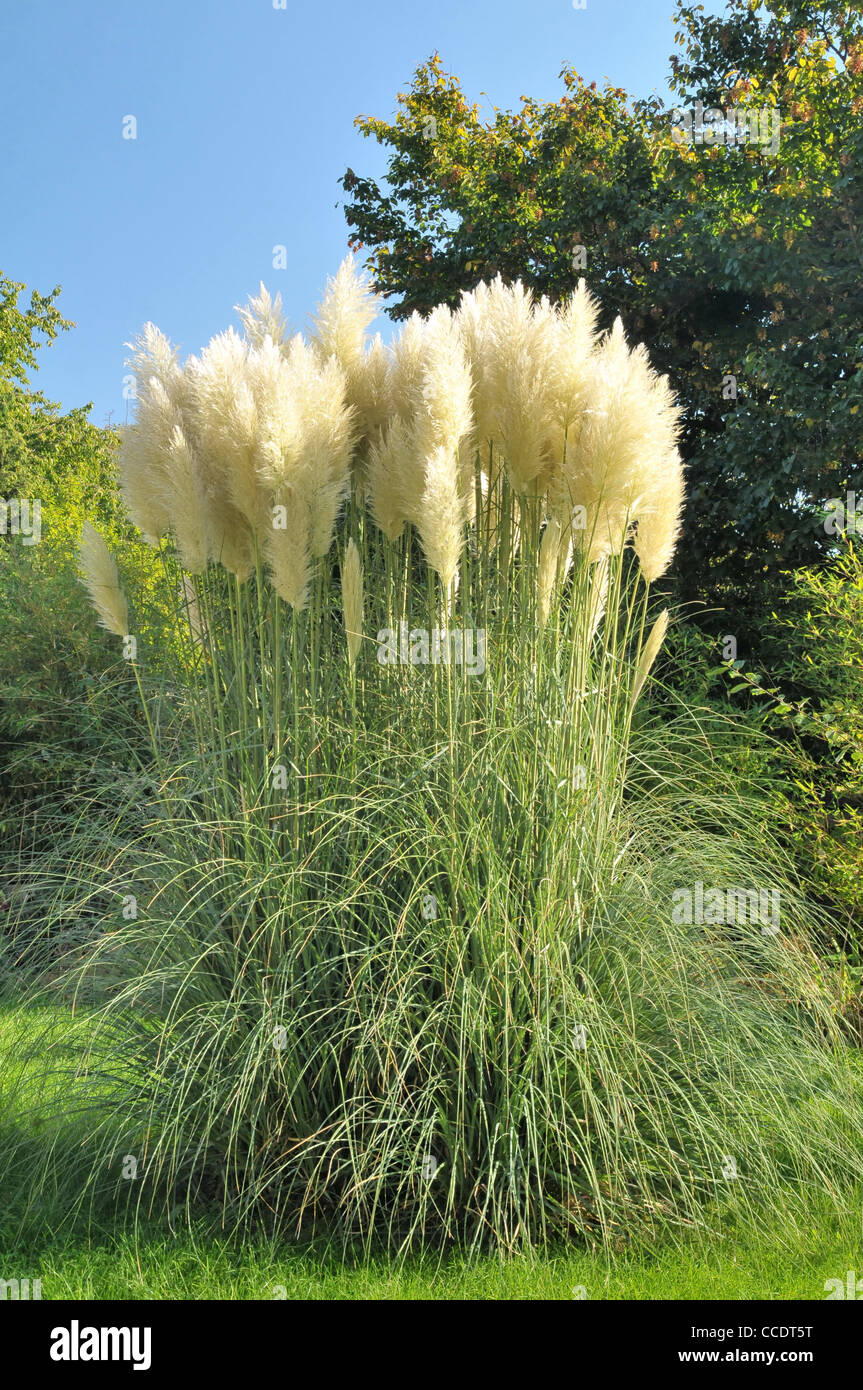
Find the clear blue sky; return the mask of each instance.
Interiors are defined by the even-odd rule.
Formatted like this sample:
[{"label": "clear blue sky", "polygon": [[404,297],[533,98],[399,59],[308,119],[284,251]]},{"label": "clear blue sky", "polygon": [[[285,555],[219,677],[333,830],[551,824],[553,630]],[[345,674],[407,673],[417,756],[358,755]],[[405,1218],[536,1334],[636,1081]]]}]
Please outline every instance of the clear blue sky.
[{"label": "clear blue sky", "polygon": [[[337,181],[347,167],[376,176],[384,167],[384,152],[353,129],[356,114],[391,115],[416,66],[437,49],[472,101],[512,108],[523,92],[538,98],[558,98],[560,66],[571,62],[587,81],[609,79],[638,96],[667,93],[668,59],[673,49],[672,0],[589,0],[581,11],[568,0],[331,0],[287,0],[286,10],[263,0],[5,0],[0,39],[0,125],[4,158],[0,267],[9,277],[46,292],[61,283],[60,309],[78,325],[44,351],[33,383],[66,408],[92,401],[94,422],[123,421],[124,343],[151,319],[189,354],[234,320],[233,307],[262,281],[282,296],[292,327],[304,328],[326,280],[345,254],[347,233]],[[272,247],[287,246],[287,269],[273,270]],[[123,117],[137,119],[137,140],[122,139]]]}]

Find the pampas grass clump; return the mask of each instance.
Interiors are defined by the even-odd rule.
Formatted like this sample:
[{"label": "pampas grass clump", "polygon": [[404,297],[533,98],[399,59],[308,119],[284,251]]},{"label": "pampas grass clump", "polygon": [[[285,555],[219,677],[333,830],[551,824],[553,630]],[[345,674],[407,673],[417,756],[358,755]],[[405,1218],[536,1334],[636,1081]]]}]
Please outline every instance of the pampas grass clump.
[{"label": "pampas grass clump", "polygon": [[[139,409],[122,445],[121,488],[133,518],[162,559],[171,608],[189,635],[170,693],[148,680],[146,643],[136,669],[148,709],[154,788],[131,843],[89,846],[57,894],[57,912],[100,913],[101,929],[54,980],[90,1022],[71,1092],[87,1115],[73,1167],[49,1144],[33,1192],[50,1181],[82,1203],[112,1200],[137,1212],[161,1210],[172,1227],[204,1211],[235,1229],[262,1222],[287,1232],[328,1231],[404,1249],[418,1240],[507,1249],[564,1236],[613,1249],[774,1219],[806,1225],[808,1193],[861,1177],[860,1093],[837,1030],[833,984],[810,949],[811,918],[757,812],[729,787],[721,819],[690,774],[703,725],[655,739],[646,697],[671,616],[651,595],[672,560],[683,499],[678,406],[620,324],[599,335],[596,304],[583,283],[564,306],[498,280],[405,325],[389,347],[367,335],[376,306],[350,261],[329,286],[310,341],[287,332],[279,304],[261,287],[240,322],[183,364],[161,332],[148,325],[134,350]],[[697,881],[783,894],[782,929],[766,935],[754,920],[707,927],[674,914],[675,895]],[[88,527],[81,558],[100,621],[121,636],[130,624],[114,560]],[[124,1184],[121,1159],[136,1153],[142,1180]],[[742,1180],[722,1177],[732,1154]]]}]

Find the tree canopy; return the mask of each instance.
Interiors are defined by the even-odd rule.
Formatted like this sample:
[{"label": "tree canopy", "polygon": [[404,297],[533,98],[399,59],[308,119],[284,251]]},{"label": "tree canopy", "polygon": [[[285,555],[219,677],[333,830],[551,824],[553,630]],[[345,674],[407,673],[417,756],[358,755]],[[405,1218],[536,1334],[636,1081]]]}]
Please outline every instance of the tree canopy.
[{"label": "tree canopy", "polygon": [[59,406],[31,387],[30,372],[38,369],[38,353],[59,335],[75,326],[61,315],[56,303],[61,288],[57,286],[46,296],[33,289],[27,309],[19,303],[26,285],[8,278],[0,271],[0,498],[33,494],[77,469],[99,478],[114,449],[114,436],[88,422],[89,404],[63,413]]}]

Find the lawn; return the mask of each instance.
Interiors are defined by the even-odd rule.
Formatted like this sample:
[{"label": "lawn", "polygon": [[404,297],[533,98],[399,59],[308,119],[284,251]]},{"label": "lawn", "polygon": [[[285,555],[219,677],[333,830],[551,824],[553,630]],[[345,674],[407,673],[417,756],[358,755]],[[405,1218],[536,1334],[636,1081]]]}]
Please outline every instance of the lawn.
[{"label": "lawn", "polygon": [[[3,1278],[41,1280],[42,1299],[59,1300],[514,1300],[823,1300],[825,1281],[863,1267],[859,1222],[860,1201],[849,1191],[843,1206],[849,1217],[841,1222],[825,1202],[823,1219],[806,1229],[790,1230],[779,1222],[769,1236],[756,1241],[746,1233],[717,1232],[709,1240],[686,1238],[647,1254],[621,1253],[610,1262],[602,1253],[569,1247],[507,1259],[428,1254],[395,1262],[385,1254],[347,1253],[328,1247],[326,1241],[295,1243],[263,1237],[245,1241],[215,1234],[201,1223],[173,1232],[163,1224],[143,1220],[135,1230],[98,1211],[65,1227],[58,1197],[48,1192],[22,1216],[25,1174],[6,1178],[0,1229]],[[0,1047],[17,1034],[22,1011],[10,1004],[0,1014]],[[87,1030],[85,1020],[64,1020],[70,1059]],[[6,1053],[1,1070],[6,1088],[23,1067]],[[39,1071],[39,1056],[31,1056],[24,1065],[33,1076]],[[28,1125],[27,1115],[6,1116],[6,1124]],[[46,1007],[40,1020],[52,1016]]]}]

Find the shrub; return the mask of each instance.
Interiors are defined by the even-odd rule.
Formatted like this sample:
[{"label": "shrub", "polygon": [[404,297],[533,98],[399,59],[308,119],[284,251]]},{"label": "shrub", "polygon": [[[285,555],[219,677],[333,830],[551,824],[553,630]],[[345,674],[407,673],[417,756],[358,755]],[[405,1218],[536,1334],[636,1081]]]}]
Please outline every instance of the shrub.
[{"label": "shrub", "polygon": [[780,654],[774,669],[791,709],[770,705],[772,723],[790,722],[796,735],[793,789],[794,812],[789,828],[811,882],[840,915],[840,928],[860,953],[863,942],[863,567],[860,550],[850,541],[828,570],[811,569],[794,572],[790,592],[769,626]]},{"label": "shrub", "polygon": [[[167,679],[173,664],[175,610],[161,608],[155,585],[160,560],[131,528],[116,495],[116,436],[82,424],[64,444],[64,467],[51,454],[47,462],[32,458],[25,478],[28,495],[40,499],[41,539],[27,546],[15,534],[0,538],[0,622],[4,635],[4,660],[0,683],[0,839],[0,945],[0,961],[30,959],[47,909],[38,865],[52,864],[61,876],[62,855],[84,821],[109,839],[117,814],[119,789],[139,775],[148,757],[148,742],[132,673],[112,640],[95,626],[77,563],[84,518],[94,516],[112,544],[123,551],[125,568],[135,585],[141,616],[153,655],[153,676]],[[79,941],[88,934],[80,921],[72,932]],[[56,941],[65,940],[70,923],[55,931]]]}]

